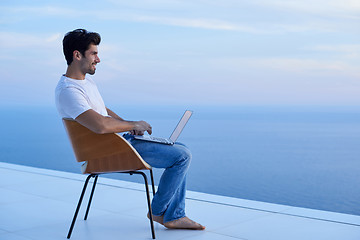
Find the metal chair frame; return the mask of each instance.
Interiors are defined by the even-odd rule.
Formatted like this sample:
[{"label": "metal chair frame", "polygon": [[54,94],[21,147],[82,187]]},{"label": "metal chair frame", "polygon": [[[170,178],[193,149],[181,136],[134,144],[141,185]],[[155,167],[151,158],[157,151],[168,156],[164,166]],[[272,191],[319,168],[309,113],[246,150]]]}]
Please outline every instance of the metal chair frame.
[{"label": "metal chair frame", "polygon": [[[87,220],[92,200],[99,175],[103,174],[107,174],[105,173],[92,173],[86,178],[80,197],[78,204],[76,208],[72,222],[66,239],[70,239],[76,220],[86,191],[88,183],[91,178],[94,178],[94,180],[87,207],[86,212],[83,220]],[[131,175],[135,174],[142,175],[144,180],[146,190],[148,209],[149,213],[150,227],[151,225],[152,238],[155,239],[155,232],[154,228],[153,217],[151,207],[150,195],[149,190],[147,177],[145,173],[141,171],[127,171],[123,172],[115,172],[118,173],[126,173]],[[155,191],[153,175],[152,169],[149,169],[150,173],[152,188],[153,196],[155,193]]]}]

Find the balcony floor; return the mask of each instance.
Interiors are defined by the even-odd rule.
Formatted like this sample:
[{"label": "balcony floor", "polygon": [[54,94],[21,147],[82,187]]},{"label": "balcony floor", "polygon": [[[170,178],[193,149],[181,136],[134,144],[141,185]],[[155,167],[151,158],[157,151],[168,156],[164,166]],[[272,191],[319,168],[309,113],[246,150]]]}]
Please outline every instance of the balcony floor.
[{"label": "balcony floor", "polygon": [[[240,199],[188,191],[186,203],[188,216],[208,227],[205,231],[177,230],[169,230],[155,222],[156,239],[162,239],[231,240],[235,239],[260,240],[306,240],[311,239],[322,240],[360,240],[360,216],[321,211]],[[79,174],[36,168],[0,162],[0,240],[65,240],[68,229],[86,176]],[[130,182],[100,177],[97,186],[88,220],[83,220],[85,200],[72,234],[71,240],[114,239],[151,239],[151,233],[148,219],[146,218],[147,208],[144,185]]]}]

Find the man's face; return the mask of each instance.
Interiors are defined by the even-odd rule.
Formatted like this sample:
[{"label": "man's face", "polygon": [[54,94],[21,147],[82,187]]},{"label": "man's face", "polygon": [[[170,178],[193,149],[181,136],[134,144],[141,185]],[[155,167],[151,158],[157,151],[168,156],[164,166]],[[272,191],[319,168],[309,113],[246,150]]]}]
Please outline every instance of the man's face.
[{"label": "man's face", "polygon": [[86,51],[85,52],[85,56],[82,57],[81,62],[81,68],[83,73],[87,73],[91,75],[93,75],[95,72],[97,63],[100,63],[100,60],[98,56],[98,49],[97,45],[91,44],[88,50]]}]

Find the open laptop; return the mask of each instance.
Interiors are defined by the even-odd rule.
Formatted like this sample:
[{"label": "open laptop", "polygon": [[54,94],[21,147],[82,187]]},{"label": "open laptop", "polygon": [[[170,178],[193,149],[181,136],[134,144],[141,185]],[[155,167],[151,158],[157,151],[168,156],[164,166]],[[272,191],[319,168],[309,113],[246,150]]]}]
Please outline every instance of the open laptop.
[{"label": "open laptop", "polygon": [[164,138],[155,137],[147,135],[140,136],[136,135],[134,137],[135,139],[153,142],[171,145],[173,145],[176,141],[180,135],[183,129],[192,115],[193,111],[188,110],[187,109],[178,123],[176,127],[169,138],[168,139]]}]

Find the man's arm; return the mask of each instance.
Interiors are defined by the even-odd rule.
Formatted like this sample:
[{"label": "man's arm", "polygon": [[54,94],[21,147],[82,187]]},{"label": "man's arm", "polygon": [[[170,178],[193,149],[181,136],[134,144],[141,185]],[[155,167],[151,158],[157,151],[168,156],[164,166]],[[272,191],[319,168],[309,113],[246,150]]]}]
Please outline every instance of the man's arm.
[{"label": "man's arm", "polygon": [[[108,108],[106,106],[106,108],[108,115],[114,118],[119,120],[124,121],[124,119],[119,116],[114,112]],[[146,131],[142,130],[141,131],[137,130],[133,129],[135,130],[130,130],[129,133],[133,135],[144,135],[144,132]]]},{"label": "man's arm", "polygon": [[[109,133],[113,133],[131,131],[136,131],[143,132],[147,131],[150,135],[152,132],[152,128],[147,122],[143,121],[125,121],[110,110],[111,113],[108,112],[111,117],[106,117],[98,113],[91,109],[79,115],[75,120],[84,126],[96,133],[100,134]],[[111,114],[115,114],[116,116],[112,118]]]},{"label": "man's arm", "polygon": [[106,107],[106,108],[108,115],[116,119],[124,121],[124,119],[123,119],[111,110],[110,109]]}]

